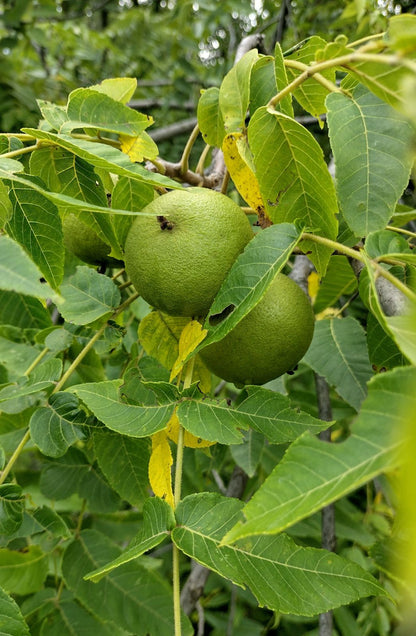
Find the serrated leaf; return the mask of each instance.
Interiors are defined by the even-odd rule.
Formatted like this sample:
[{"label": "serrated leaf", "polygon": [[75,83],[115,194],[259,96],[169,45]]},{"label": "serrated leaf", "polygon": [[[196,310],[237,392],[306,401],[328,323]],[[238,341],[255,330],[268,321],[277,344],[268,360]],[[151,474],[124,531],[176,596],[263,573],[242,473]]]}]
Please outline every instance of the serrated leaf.
[{"label": "serrated leaf", "polygon": [[365,334],[358,321],[351,317],[346,317],[339,319],[326,319],[317,321],[311,345],[303,359],[311,367],[320,375],[326,378],[327,382],[336,389],[340,396],[358,411],[362,402],[367,395],[366,384],[373,374],[368,356]]},{"label": "serrated leaf", "polygon": [[[120,634],[119,630],[112,625],[102,622],[73,599],[72,595],[68,594],[69,598],[66,598],[67,595],[61,595],[58,602],[56,599],[51,599],[49,603],[51,610],[42,622],[42,636],[89,636],[92,634],[98,634],[101,636],[116,636]],[[46,609],[43,607],[42,615]]]},{"label": "serrated leaf", "polygon": [[230,453],[237,465],[241,467],[247,474],[250,478],[254,476],[261,459],[265,443],[265,439],[264,436],[252,430],[250,430],[245,433],[243,444],[230,445]]},{"label": "serrated leaf", "polygon": [[398,116],[392,108],[362,86],[355,90],[352,99],[339,93],[329,95],[327,99],[329,134],[335,161],[337,190],[342,213],[351,230],[359,236],[366,236],[371,232],[385,227],[393,213],[398,199],[407,185],[413,160],[409,146],[412,135],[410,125]]},{"label": "serrated leaf", "polygon": [[40,269],[44,277],[53,289],[57,289],[62,281],[63,275],[64,255],[62,239],[62,226],[58,211],[55,205],[40,193],[34,190],[29,186],[11,180],[10,184],[9,195],[13,208],[13,215],[7,225],[7,229],[14,239],[26,250],[33,261]]},{"label": "serrated leaf", "polygon": [[158,154],[158,149],[157,145],[150,136],[149,134],[144,131],[139,135],[135,136],[125,135],[120,135],[121,150],[129,156],[132,162],[142,162],[146,159],[152,160],[157,158]]},{"label": "serrated leaf", "polygon": [[61,133],[68,133],[75,129],[82,128],[91,128],[121,135],[137,136],[153,123],[153,119],[132,109],[120,102],[113,99],[105,93],[89,88],[78,88],[71,92],[68,99],[67,108],[68,121],[63,123],[60,129]]},{"label": "serrated leaf", "polygon": [[137,86],[137,79],[128,77],[120,77],[115,78],[108,78],[97,84],[89,86],[89,88],[100,93],[103,93],[115,100],[124,104],[128,103],[133,96]]},{"label": "serrated leaf", "polygon": [[2,290],[13,291],[23,294],[40,298],[52,298],[56,300],[57,296],[49,285],[45,283],[40,283],[42,274],[35,264],[18,244],[9,237],[2,235],[0,238],[0,286]]},{"label": "serrated leaf", "polygon": [[[188,431],[184,429],[183,439],[183,443],[185,447],[194,448],[206,448],[214,444],[216,442],[211,442],[203,439],[194,435]],[[176,412],[174,412],[167,425],[167,434],[169,438],[176,443],[178,442],[179,430],[181,425]]]},{"label": "serrated leaf", "polygon": [[109,315],[116,309],[120,302],[120,291],[114,282],[108,277],[87,266],[77,266],[76,273],[61,286],[62,301],[59,305],[60,312],[67,321],[80,325],[88,324],[98,319]]},{"label": "serrated leaf", "polygon": [[61,127],[68,119],[65,107],[48,101],[38,99],[37,104],[44,120],[55,130],[58,131]]},{"label": "serrated leaf", "polygon": [[0,533],[6,535],[11,535],[19,528],[22,523],[25,504],[25,499],[20,485],[7,483],[0,485]]},{"label": "serrated leaf", "polygon": [[119,557],[102,567],[87,574],[84,578],[86,580],[99,581],[104,575],[123,564],[137,558],[149,550],[160,544],[163,540],[169,536],[171,530],[175,525],[175,518],[171,506],[165,501],[158,497],[151,497],[146,500],[143,509],[143,522],[138,533],[132,540],[128,548],[121,553]]},{"label": "serrated leaf", "polygon": [[173,541],[184,552],[204,565],[241,586],[250,588],[261,605],[280,612],[306,616],[312,616],[369,595],[386,595],[385,591],[371,575],[358,565],[335,554],[321,549],[300,547],[291,538],[283,534],[277,537],[261,537],[247,541],[242,540],[231,546],[219,546],[222,536],[241,515],[241,502],[212,493],[203,493],[186,497],[177,508],[177,527],[172,530]]},{"label": "serrated leaf", "polygon": [[260,218],[264,217],[264,204],[260,192],[259,184],[254,173],[254,167],[248,146],[246,137],[241,133],[230,133],[224,138],[222,147],[225,163],[236,188],[247,204],[253,208]]},{"label": "serrated leaf", "polygon": [[[306,112],[319,119],[319,115],[326,112],[325,100],[328,94],[328,89],[322,86],[313,76],[303,82],[293,91],[293,95]],[[326,43],[321,37],[314,35],[306,40],[289,55],[285,56],[285,60],[293,60],[304,64],[309,65],[315,61],[315,57],[317,52],[325,47]],[[293,81],[304,71],[294,68],[287,64],[286,71],[289,82]],[[335,68],[330,68],[322,72],[322,75],[328,80],[333,83],[335,82]]]},{"label": "serrated leaf", "polygon": [[157,187],[164,187],[177,189],[183,187],[173,180],[160,174],[149,172],[142,166],[136,163],[132,163],[128,157],[121,151],[109,145],[99,143],[71,137],[70,135],[60,135],[36,129],[24,129],[24,131],[38,139],[50,142],[66,149],[98,168],[102,169],[121,176],[125,176],[146,182]]},{"label": "serrated leaf", "polygon": [[172,368],[170,376],[170,383],[174,380],[178,374],[182,372],[187,359],[204,339],[208,330],[202,328],[201,324],[197,320],[192,320],[186,324],[180,335],[178,345],[178,356]]},{"label": "serrated leaf", "polygon": [[23,551],[8,550],[4,548],[0,549],[0,584],[6,592],[13,594],[24,595],[31,594],[39,590],[43,585],[48,572],[48,561],[47,556],[37,545],[30,545]]},{"label": "serrated leaf", "polygon": [[174,410],[175,402],[164,404],[144,407],[127,404],[120,401],[118,391],[122,381],[117,380],[96,383],[92,382],[84,385],[78,385],[70,387],[70,391],[76,393],[94,414],[100,420],[110,429],[122,434],[140,438],[149,436],[165,428]]},{"label": "serrated leaf", "polygon": [[10,597],[4,590],[0,588],[0,636],[30,636],[30,632],[19,607],[13,598]]},{"label": "serrated leaf", "polygon": [[[155,198],[155,192],[152,186],[142,182],[125,177],[122,177],[118,179],[112,193],[112,206],[115,208],[133,211],[140,211]],[[115,215],[113,219],[113,226],[117,236],[120,245],[124,245],[128,231],[135,217],[130,215],[130,216]]]},{"label": "serrated leaf", "polygon": [[168,503],[174,509],[174,500],[172,486],[172,471],[173,459],[166,431],[162,430],[152,436],[152,449],[148,467],[149,481],[152,489],[155,495]]},{"label": "serrated leaf", "polygon": [[252,68],[258,57],[258,53],[256,49],[252,49],[245,54],[231,69],[225,76],[222,81],[219,91],[219,104],[224,123],[225,130],[229,132],[237,132],[241,130],[245,127],[245,120],[249,103],[250,93],[250,77]]},{"label": "serrated leaf", "polygon": [[404,443],[396,434],[407,421],[402,404],[407,404],[411,410],[416,407],[416,397],[410,386],[410,379],[415,379],[416,369],[407,367],[387,372],[374,377],[370,382],[368,396],[362,405],[361,410],[351,429],[351,435],[342,443],[326,443],[309,434],[304,434],[291,444],[283,458],[243,510],[245,522],[236,524],[224,538],[224,542],[232,542],[240,538],[252,535],[278,533],[297,522],[359,487],[382,472],[389,470],[400,463],[399,450]]},{"label": "serrated leaf", "polygon": [[207,144],[220,148],[225,134],[224,122],[219,104],[219,89],[216,87],[212,87],[201,91],[201,95],[197,107],[197,113],[198,125],[204,140]]},{"label": "serrated leaf", "polygon": [[96,458],[99,466],[111,486],[121,497],[132,505],[140,508],[148,495],[148,466],[150,455],[149,439],[132,438],[105,430],[94,431],[94,446]]},{"label": "serrated leaf", "polygon": [[[139,636],[146,636],[150,633],[160,636],[172,636],[173,612],[172,592],[166,580],[153,571],[146,569],[138,563],[127,563],[110,572],[105,579],[95,584],[82,578],[93,570],[103,566],[120,555],[120,549],[101,533],[93,530],[85,530],[65,551],[62,567],[64,578],[68,586],[82,602],[93,614],[97,614],[104,620],[108,620]],[[187,618],[182,616],[182,632],[184,636],[191,636],[193,630]]]},{"label": "serrated leaf", "polygon": [[[327,238],[335,239],[337,235],[337,203],[334,185],[326,165],[321,148],[310,132],[293,119],[276,111],[269,112],[266,107],[261,107],[253,116],[248,127],[248,139],[254,158],[256,173],[267,214],[274,223],[292,222],[299,221],[315,232]],[[319,246],[310,241],[303,241],[301,245],[301,250],[311,252],[310,257],[320,276],[324,275],[332,249],[325,246]]]},{"label": "serrated leaf", "polygon": [[44,407],[39,407],[33,414],[30,421],[30,431],[32,440],[44,455],[52,457],[59,457],[65,454],[69,447],[84,437],[77,425],[81,425],[85,423],[87,418],[85,412],[79,408],[79,403],[76,397],[65,392],[59,392],[50,396],[48,406]]},{"label": "serrated leaf", "polygon": [[109,486],[96,466],[91,466],[82,452],[75,448],[70,448],[64,456],[48,461],[41,474],[40,483],[41,492],[50,499],[55,500],[65,499],[75,493],[87,500],[89,509],[93,512],[114,512],[118,507],[120,502],[117,496]]},{"label": "serrated leaf", "polygon": [[196,437],[225,444],[241,444],[243,440],[242,431],[251,428],[265,436],[272,443],[281,444],[293,440],[306,431],[310,430],[316,433],[328,427],[328,422],[324,422],[293,408],[288,397],[261,387],[252,386],[245,389],[241,400],[235,408],[231,408],[226,401],[211,400],[207,399],[194,401],[190,400],[182,402],[178,407],[177,414],[182,425]]},{"label": "serrated leaf", "polygon": [[260,232],[249,242],[244,251],[235,261],[215,298],[205,322],[204,327],[208,329],[208,335],[197,351],[208,344],[222,339],[261,299],[277,273],[283,268],[294,248],[300,240],[300,231],[290,224],[279,224],[265,229]]},{"label": "serrated leaf", "polygon": [[62,372],[62,361],[54,358],[44,363],[38,367],[27,377],[22,378],[17,381],[6,386],[0,390],[0,403],[34,394],[52,387],[54,383],[58,380]]}]

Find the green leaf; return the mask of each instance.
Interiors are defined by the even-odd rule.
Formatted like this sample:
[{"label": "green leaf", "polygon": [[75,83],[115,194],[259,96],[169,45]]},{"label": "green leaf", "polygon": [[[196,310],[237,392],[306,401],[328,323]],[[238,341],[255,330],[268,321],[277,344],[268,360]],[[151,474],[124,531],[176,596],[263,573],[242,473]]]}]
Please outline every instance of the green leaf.
[{"label": "green leaf", "polygon": [[104,575],[123,564],[137,558],[149,550],[154,548],[170,535],[170,532],[175,525],[175,518],[172,509],[168,503],[157,497],[147,498],[143,508],[143,521],[140,531],[132,540],[128,548],[121,553],[118,557],[106,565],[88,574],[83,578],[86,580],[99,581]]},{"label": "green leaf", "polygon": [[[288,79],[284,62],[284,59],[280,43],[278,41],[275,46],[274,56],[275,60],[274,62],[275,68],[275,79],[276,83],[275,90],[276,93],[280,91],[288,85]],[[294,113],[292,103],[292,95],[290,94],[284,97],[277,103],[276,108],[283,113],[290,117],[294,117]]]},{"label": "green leaf", "polygon": [[21,247],[9,237],[0,234],[0,288],[7,291],[15,291],[15,292],[44,299],[49,298],[57,299],[57,296],[48,284],[40,282],[42,274],[35,264]]},{"label": "green leaf", "polygon": [[210,441],[214,441],[225,444],[242,444],[243,438],[241,430],[252,428],[266,437],[270,442],[279,444],[294,440],[305,431],[310,430],[316,433],[328,427],[328,422],[324,422],[291,407],[289,398],[278,393],[259,387],[252,386],[245,389],[238,404],[235,408],[231,408],[226,401],[210,400],[187,400],[178,405],[177,414],[182,425],[195,436]]},{"label": "green leaf", "polygon": [[329,134],[335,161],[337,190],[342,213],[351,230],[359,236],[365,236],[371,232],[385,227],[394,212],[397,201],[408,182],[413,161],[409,145],[412,138],[411,126],[404,120],[388,105],[363,87],[355,89],[352,99],[339,93],[329,95],[327,99]]},{"label": "green leaf", "polygon": [[[305,111],[318,118],[322,114],[326,112],[325,100],[329,92],[328,89],[321,85],[314,77],[310,77],[293,91],[293,95]],[[304,64],[309,65],[315,61],[315,57],[317,52],[325,47],[326,43],[321,37],[314,35],[303,42],[301,46],[297,47],[293,53],[285,57],[285,60],[293,60]],[[304,71],[286,66],[287,75],[289,82],[293,81]],[[331,82],[335,84],[335,68],[329,68],[320,74]]]},{"label": "green leaf", "polygon": [[[249,144],[253,154],[257,177],[268,216],[274,223],[293,222],[299,221],[309,229],[327,238],[335,239],[337,235],[337,222],[336,218],[337,206],[335,189],[324,159],[322,150],[312,134],[296,121],[277,111],[269,112],[266,106],[257,110],[250,122],[248,129]],[[310,257],[320,276],[324,275],[331,252],[331,248],[307,241],[301,243],[301,249],[310,252]]]},{"label": "green leaf", "polygon": [[6,483],[0,485],[0,533],[6,535],[13,534],[19,528],[22,523],[25,504],[25,499],[20,486],[16,484]]},{"label": "green leaf", "polygon": [[277,537],[261,537],[247,541],[242,539],[232,546],[220,546],[221,537],[241,515],[242,502],[224,497],[215,493],[203,493],[186,497],[178,506],[176,513],[178,526],[172,531],[172,538],[178,548],[199,562],[239,585],[249,587],[256,597],[260,605],[279,612],[307,616],[312,616],[370,595],[385,595],[384,590],[371,575],[359,566],[335,554],[321,549],[300,547],[291,538],[283,534]]},{"label": "green leaf", "polygon": [[[85,530],[65,551],[62,566],[63,575],[67,585],[90,611],[105,620],[111,621],[137,636],[145,636],[153,634],[160,636],[172,636],[173,614],[172,592],[169,586],[163,578],[153,571],[146,569],[138,563],[127,563],[109,573],[105,579],[95,583],[85,581],[83,577],[92,570],[99,568],[120,555],[121,550],[105,536],[93,530]],[[182,617],[183,636],[190,636],[193,632],[187,617]]]},{"label": "green leaf", "polygon": [[203,139],[207,144],[221,148],[222,142],[226,133],[225,132],[224,123],[219,104],[219,90],[216,86],[201,91],[201,95],[197,107],[197,115],[198,123]]},{"label": "green leaf", "polygon": [[59,392],[50,396],[48,406],[44,407],[38,407],[31,417],[30,424],[31,439],[43,454],[52,457],[59,457],[65,454],[70,446],[83,438],[83,434],[77,426],[85,423],[87,418],[85,412],[80,409],[78,401],[76,397],[66,392]]},{"label": "green leaf", "polygon": [[[48,604],[50,610],[42,623],[42,636],[88,636],[92,634],[98,634],[101,636],[116,636],[120,633],[119,629],[112,625],[100,621],[98,617],[92,615],[78,603],[73,600],[73,595],[68,593],[60,596],[59,601],[55,598],[51,598]],[[42,615],[46,609],[43,607]]]},{"label": "green leaf", "polygon": [[78,266],[74,275],[66,282],[61,286],[62,301],[59,305],[60,312],[67,321],[80,325],[89,324],[100,318],[107,317],[116,309],[120,302],[120,292],[116,284],[108,277],[87,266]]},{"label": "green leaf", "polygon": [[230,452],[236,464],[242,468],[246,472],[249,477],[253,477],[256,473],[257,468],[260,462],[265,443],[264,436],[254,431],[250,430],[245,433],[243,444],[230,445]]},{"label": "green leaf", "polygon": [[250,92],[250,77],[253,65],[258,60],[258,53],[256,49],[252,49],[245,54],[231,69],[225,76],[222,81],[219,91],[219,104],[223,119],[226,132],[234,132],[241,131],[245,126],[245,120],[249,104]]},{"label": "green leaf", "polygon": [[62,372],[62,361],[55,358],[53,358],[35,368],[29,376],[21,378],[18,382],[9,384],[0,390],[0,403],[36,393],[51,387],[59,378]]},{"label": "green leaf", "polygon": [[107,132],[132,136],[137,136],[153,122],[151,117],[144,115],[113,99],[104,93],[88,88],[78,88],[70,93],[67,106],[67,113],[69,121],[63,123],[60,129],[61,133],[68,133],[77,128],[92,128]]},{"label": "green leaf", "polygon": [[113,512],[119,507],[119,500],[116,494],[110,488],[96,466],[91,466],[82,452],[75,448],[70,448],[66,454],[48,462],[41,474],[40,483],[41,492],[50,499],[55,500],[65,499],[76,493],[82,498],[87,500],[89,509],[93,512]]},{"label": "green leaf", "polygon": [[5,549],[0,549],[0,584],[6,592],[22,596],[33,593],[39,590],[43,585],[48,572],[48,558],[38,546],[31,545],[26,548],[24,552]]},{"label": "green leaf", "polygon": [[23,130],[37,139],[48,141],[58,146],[65,148],[71,152],[97,168],[99,168],[121,176],[125,176],[146,182],[156,187],[181,188],[182,186],[173,180],[163,175],[147,171],[144,167],[139,164],[131,162],[128,156],[116,148],[109,145],[82,139],[74,138],[69,135],[60,135],[36,129],[27,128]]},{"label": "green leaf", "polygon": [[15,240],[27,251],[34,262],[38,266],[48,283],[56,290],[59,286],[63,277],[64,254],[62,239],[62,226],[58,211],[55,205],[40,193],[34,190],[29,186],[11,180],[9,194],[10,200],[13,206],[13,215],[8,224],[7,229]]},{"label": "green leaf", "polygon": [[303,359],[312,369],[325,378],[330,385],[334,386],[339,395],[358,411],[362,402],[365,398],[367,393],[366,384],[373,374],[368,356],[365,334],[358,321],[351,317],[336,318],[317,321],[311,345]]},{"label": "green leaf", "polygon": [[111,486],[121,497],[132,505],[140,508],[148,494],[148,464],[150,456],[150,449],[149,440],[124,436],[105,430],[99,430],[93,433],[94,445],[96,458],[99,466]]},{"label": "green leaf", "polygon": [[30,632],[19,607],[15,601],[4,590],[0,588],[0,636],[30,636]]},{"label": "green leaf", "polygon": [[271,226],[260,232],[249,242],[244,251],[235,261],[214,300],[204,324],[204,328],[208,329],[207,337],[196,351],[211,343],[222,339],[261,299],[278,272],[283,268],[294,248],[300,240],[300,231],[293,225],[285,223]]},{"label": "green leaf", "polygon": [[175,406],[175,402],[159,405],[144,407],[126,404],[120,401],[118,390],[122,382],[121,380],[114,380],[97,383],[92,383],[70,387],[70,391],[76,393],[99,420],[112,430],[121,434],[139,438],[146,437],[163,429],[171,417]]},{"label": "green leaf", "polygon": [[405,356],[399,349],[392,338],[383,328],[373,314],[369,313],[367,324],[367,341],[370,361],[372,365],[378,372],[387,370],[399,366],[404,366],[406,362]]},{"label": "green leaf", "polygon": [[262,56],[254,64],[252,68],[250,80],[250,112],[253,113],[260,107],[266,105],[269,101],[276,93],[276,82],[274,66],[274,60],[272,56]]},{"label": "green leaf", "polygon": [[7,368],[9,372],[9,380],[12,381],[14,379],[24,375],[27,369],[39,355],[40,349],[25,343],[14,342],[6,338],[0,337],[0,364],[4,364]]},{"label": "green leaf", "polygon": [[7,324],[24,329],[41,329],[51,327],[52,323],[50,315],[45,306],[36,298],[23,294],[10,291],[0,291],[0,324]]},{"label": "green leaf", "polygon": [[135,93],[137,86],[137,79],[128,77],[107,78],[95,85],[89,86],[90,89],[104,94],[124,104],[128,103]]},{"label": "green leaf", "polygon": [[416,264],[416,257],[405,238],[393,231],[389,230],[381,230],[371,233],[367,236],[365,244],[365,251],[369,258],[376,259],[382,257],[389,257],[405,263]]},{"label": "green leaf", "polygon": [[389,470],[400,462],[398,451],[404,442],[395,433],[402,430],[407,420],[403,405],[408,403],[409,409],[416,408],[416,398],[411,385],[411,379],[416,380],[416,369],[403,367],[376,376],[370,381],[368,397],[362,405],[361,410],[351,429],[351,435],[342,443],[326,443],[309,434],[304,434],[291,444],[283,458],[243,510],[245,522],[236,524],[224,539],[224,542],[232,542],[240,538],[252,535],[278,533],[297,522],[359,487],[382,472]]},{"label": "green leaf", "polygon": [[327,270],[325,275],[321,282],[314,304],[314,309],[315,313],[319,313],[328,307],[334,307],[341,297],[347,297],[354,293],[358,286],[356,277],[346,257],[342,255],[332,255],[329,261]]},{"label": "green leaf", "polygon": [[3,181],[0,181],[0,228],[3,228],[11,217],[13,213],[13,208],[11,202],[9,198],[9,189]]}]

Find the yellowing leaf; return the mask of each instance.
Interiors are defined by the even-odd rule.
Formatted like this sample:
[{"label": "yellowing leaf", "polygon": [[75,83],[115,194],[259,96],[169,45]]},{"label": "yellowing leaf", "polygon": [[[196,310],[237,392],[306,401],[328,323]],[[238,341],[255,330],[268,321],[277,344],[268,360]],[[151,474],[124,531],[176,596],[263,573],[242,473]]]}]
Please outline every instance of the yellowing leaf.
[{"label": "yellowing leaf", "polygon": [[260,217],[264,215],[264,204],[260,192],[259,184],[256,177],[251,156],[246,137],[241,133],[232,133],[227,135],[224,139],[222,147],[225,163],[236,188],[242,197],[257,213]]},{"label": "yellowing leaf", "polygon": [[119,136],[122,151],[129,156],[132,162],[141,162],[145,159],[155,159],[158,155],[158,147],[149,134],[143,131],[139,136],[135,137],[124,135]]},{"label": "yellowing leaf", "polygon": [[178,356],[172,368],[171,372],[170,381],[171,381],[183,370],[184,362],[187,358],[196,348],[200,344],[207,334],[207,330],[202,328],[202,326],[197,320],[191,320],[184,328],[180,336],[178,348]]},{"label": "yellowing leaf", "polygon": [[137,86],[137,78],[109,78],[103,80],[100,84],[88,87],[94,90],[105,94],[115,100],[125,104],[132,98]]},{"label": "yellowing leaf", "polygon": [[320,278],[316,271],[314,271],[309,274],[307,281],[308,285],[308,293],[311,299],[312,303],[315,301],[319,288]]},{"label": "yellowing leaf", "polygon": [[[211,442],[195,436],[191,433],[185,430],[184,433],[184,446],[192,448],[205,448],[211,446],[217,442]],[[176,443],[178,442],[179,429],[180,425],[179,420],[175,411],[172,416],[167,425],[167,434],[169,438]]]},{"label": "yellowing leaf", "polygon": [[174,505],[174,500],[172,488],[172,479],[171,470],[173,462],[172,455],[167,436],[166,429],[157,433],[152,436],[152,450],[148,468],[149,480],[152,489],[155,495],[165,500],[173,509]]}]

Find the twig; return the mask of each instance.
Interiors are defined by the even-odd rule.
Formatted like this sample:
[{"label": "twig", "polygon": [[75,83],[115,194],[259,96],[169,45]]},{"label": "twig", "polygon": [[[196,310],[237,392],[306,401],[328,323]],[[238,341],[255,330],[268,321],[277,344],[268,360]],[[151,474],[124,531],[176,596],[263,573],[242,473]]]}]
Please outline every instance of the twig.
[{"label": "twig", "polygon": [[[334,504],[330,504],[322,509],[321,515],[322,533],[322,538],[321,542],[322,548],[330,551],[334,551],[336,546],[335,519],[335,511]],[[315,383],[317,394],[318,410],[320,419],[327,421],[332,421],[332,411],[328,384],[324,378],[315,373]],[[330,611],[319,615],[319,636],[332,636],[333,619],[332,612]],[[319,434],[319,438],[327,443],[331,443],[331,436],[330,427]]]}]

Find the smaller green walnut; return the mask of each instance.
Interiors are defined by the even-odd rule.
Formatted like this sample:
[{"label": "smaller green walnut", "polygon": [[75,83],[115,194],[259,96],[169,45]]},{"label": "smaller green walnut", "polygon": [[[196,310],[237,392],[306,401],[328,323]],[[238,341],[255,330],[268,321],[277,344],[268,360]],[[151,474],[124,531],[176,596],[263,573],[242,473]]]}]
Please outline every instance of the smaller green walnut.
[{"label": "smaller green walnut", "polygon": [[76,215],[69,213],[63,218],[63,235],[65,248],[86,263],[94,265],[101,265],[115,263],[114,259],[109,257],[111,247],[102,240],[92,228],[79,219]]}]

